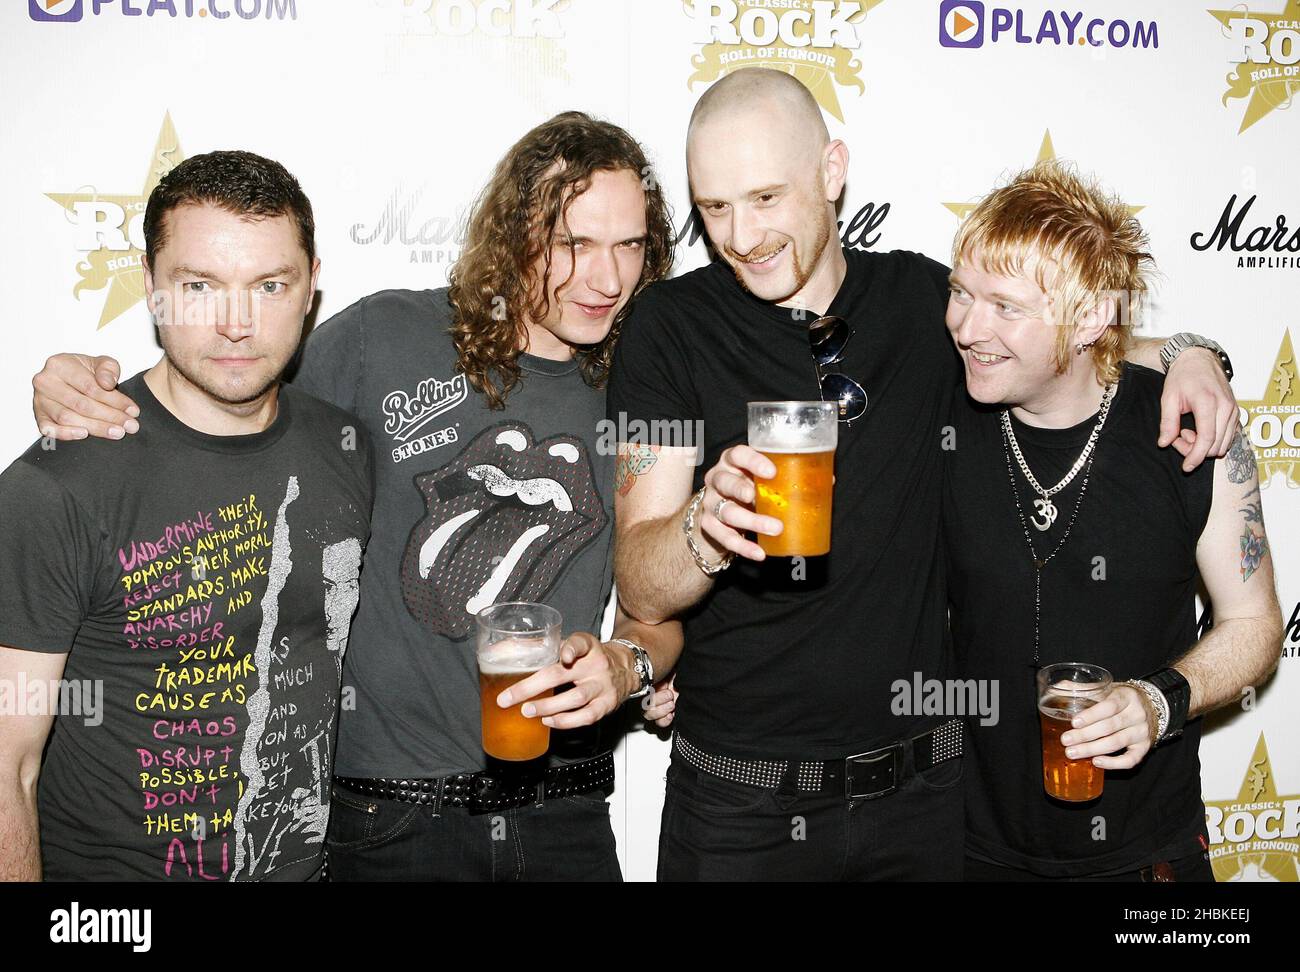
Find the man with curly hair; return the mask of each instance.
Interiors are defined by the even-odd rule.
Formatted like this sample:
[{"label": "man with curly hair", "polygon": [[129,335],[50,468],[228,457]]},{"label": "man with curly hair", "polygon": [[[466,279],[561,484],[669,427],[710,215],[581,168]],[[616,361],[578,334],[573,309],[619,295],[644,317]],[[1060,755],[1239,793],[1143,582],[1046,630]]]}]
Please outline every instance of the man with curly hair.
[{"label": "man with curly hair", "polygon": [[[671,267],[673,236],[664,200],[641,148],[624,129],[569,111],[530,130],[502,158],[470,215],[467,240],[446,290],[378,292],[327,320],[307,342],[294,385],[356,414],[376,444],[376,499],[346,666],[328,846],[330,877],[345,880],[617,880],[621,877],[605,797],[614,777],[606,715],[653,690],[653,673],[671,670],[681,645],[678,625],[643,625],[617,612],[613,641],[596,637],[611,589],[614,458],[597,438],[605,410],[604,380],[629,299]],[[566,638],[560,660],[498,696],[496,704],[514,706],[554,729],[548,763],[530,776],[495,765],[485,772],[475,647],[475,613],[504,601],[544,601],[561,611]],[[126,397],[113,390],[119,370],[113,359],[59,354],[37,379],[36,414],[40,428],[61,438],[75,435],[67,416],[92,434],[121,436],[138,428]]]}]

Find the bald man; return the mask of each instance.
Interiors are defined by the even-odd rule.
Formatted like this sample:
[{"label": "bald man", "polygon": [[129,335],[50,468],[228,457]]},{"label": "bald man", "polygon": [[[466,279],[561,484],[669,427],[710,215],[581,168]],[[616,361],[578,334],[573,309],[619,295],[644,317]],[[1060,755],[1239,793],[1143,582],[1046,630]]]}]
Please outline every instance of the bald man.
[{"label": "bald man", "polygon": [[[620,443],[616,505],[616,579],[626,610],[646,622],[684,615],[687,639],[676,682],[680,692],[659,847],[659,875],[662,880],[797,879],[955,879],[963,874],[962,713],[943,709],[951,672],[939,520],[945,428],[963,370],[944,326],[949,268],[913,252],[870,253],[842,248],[835,232],[835,206],[847,178],[848,148],[830,137],[818,106],[803,84],[780,72],[746,68],[726,76],[701,97],[691,118],[686,154],[692,195],[719,260],[705,268],[649,287],[636,303],[616,353],[607,403],[618,428],[655,430]],[[747,401],[833,400],[839,416],[831,553],[820,558],[769,557],[747,534],[780,535],[782,522],[753,512],[756,483],[774,475],[773,463],[747,446]],[[1204,394],[1217,405],[1232,398],[1215,357],[1200,349],[1181,356],[1168,383],[1188,390],[1166,396],[1174,441],[1183,400]],[[1196,462],[1229,435],[1208,412],[1203,439],[1177,439],[1179,450]],[[1157,341],[1142,344],[1137,361],[1159,367]]]}]

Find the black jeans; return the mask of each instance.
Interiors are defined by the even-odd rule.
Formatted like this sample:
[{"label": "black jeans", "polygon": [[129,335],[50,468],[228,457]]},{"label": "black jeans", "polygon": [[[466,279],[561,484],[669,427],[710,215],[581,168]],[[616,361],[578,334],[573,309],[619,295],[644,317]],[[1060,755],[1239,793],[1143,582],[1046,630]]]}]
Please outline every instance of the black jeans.
[{"label": "black jeans", "polygon": [[472,816],[464,808],[443,808],[435,814],[431,807],[364,796],[336,786],[332,790],[327,847],[329,880],[339,881],[622,881],[607,803],[600,793],[560,798],[542,804]]},{"label": "black jeans", "polygon": [[660,881],[838,881],[961,880],[964,851],[962,759],[952,759],[907,779],[896,793],[870,800],[847,800],[843,796],[788,794],[731,782],[693,769],[674,753],[668,772],[659,846],[658,877]]},{"label": "black jeans", "polygon": [[1054,881],[1077,882],[1150,882],[1156,879],[1157,873],[1164,879],[1179,882],[1215,882],[1215,877],[1207,853],[1203,852],[1165,862],[1156,869],[1148,867],[1106,876],[1047,877],[1028,871],[983,861],[968,857],[965,864],[965,880],[973,882],[1037,882]]}]

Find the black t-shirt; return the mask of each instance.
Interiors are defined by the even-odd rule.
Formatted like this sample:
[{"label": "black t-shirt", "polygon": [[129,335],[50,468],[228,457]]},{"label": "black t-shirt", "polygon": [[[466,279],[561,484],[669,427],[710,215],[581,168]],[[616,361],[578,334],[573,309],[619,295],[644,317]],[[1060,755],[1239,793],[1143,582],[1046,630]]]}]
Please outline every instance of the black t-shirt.
[{"label": "black t-shirt", "polygon": [[[1054,801],[1043,790],[1040,731],[1034,677],[1034,568],[1013,498],[997,408],[976,405],[962,392],[953,407],[956,447],[950,455],[944,506],[954,642],[963,677],[998,681],[1000,717],[994,726],[970,722],[966,788],[969,852],[984,859],[1050,876],[1114,873],[1197,852],[1204,832],[1198,762],[1199,721],[1191,721],[1182,737],[1159,746],[1133,771],[1106,770],[1102,797],[1079,805]],[[1163,377],[1148,369],[1126,364],[1096,449],[1084,497],[1068,539],[1042,572],[1039,665],[1078,660],[1107,668],[1117,682],[1146,675],[1171,663],[1196,641],[1197,541],[1207,521],[1212,497],[1213,462],[1184,475],[1177,451],[1156,448]],[[1026,426],[1013,417],[1013,427],[1025,460],[1042,486],[1056,485],[1079,456],[1096,422],[1096,415],[1066,430]],[[1059,516],[1047,532],[1028,526],[1040,559],[1056,547],[1075,509],[1084,478],[1083,470],[1053,500]],[[1012,455],[1014,477],[1026,519],[1034,515],[1033,494]]]},{"label": "black t-shirt", "polygon": [[[869,396],[868,412],[851,424],[840,423],[830,553],[821,564],[807,564],[807,580],[793,580],[790,561],[756,564],[739,557],[685,620],[686,644],[679,668],[677,729],[714,752],[752,758],[830,759],[877,747],[928,727],[935,717],[891,712],[891,684],[898,679],[943,677],[947,660],[939,519],[942,466],[941,438],[958,376],[958,361],[943,323],[947,291],[947,268],[918,254],[899,251],[884,254],[846,250],[847,276],[827,313],[844,316],[855,329],[842,360],[830,368],[859,380]],[[747,401],[820,398],[806,330],[813,317],[758,300],[743,290],[728,267],[718,263],[652,286],[638,299],[617,349],[609,391],[609,415],[614,422],[655,421],[703,422],[703,462],[696,471],[695,489],[726,447],[747,441]]]},{"label": "black t-shirt", "polygon": [[324,844],[340,680],[372,499],[370,443],[351,415],[286,386],[280,387],[276,417],[263,432],[215,437],[192,429],[162,406],[139,374],[121,385],[141,409],[141,430],[120,443],[90,438],[45,450],[38,441],[0,476],[0,532],[7,544],[0,562],[0,644],[36,652],[69,653],[63,680],[87,688],[79,713],[60,709],[39,780],[39,821],[44,874],[50,880],[301,880],[319,872]]}]

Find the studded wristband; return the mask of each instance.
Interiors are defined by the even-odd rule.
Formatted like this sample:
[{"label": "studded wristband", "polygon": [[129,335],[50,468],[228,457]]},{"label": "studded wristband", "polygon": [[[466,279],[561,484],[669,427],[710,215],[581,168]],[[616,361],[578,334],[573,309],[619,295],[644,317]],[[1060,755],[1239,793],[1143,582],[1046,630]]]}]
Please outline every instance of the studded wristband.
[{"label": "studded wristband", "polygon": [[1169,711],[1169,717],[1166,732],[1161,734],[1158,740],[1171,739],[1180,735],[1185,727],[1190,707],[1191,688],[1186,678],[1174,668],[1165,668],[1143,677],[1142,681],[1148,682],[1155,687],[1166,701]]}]

